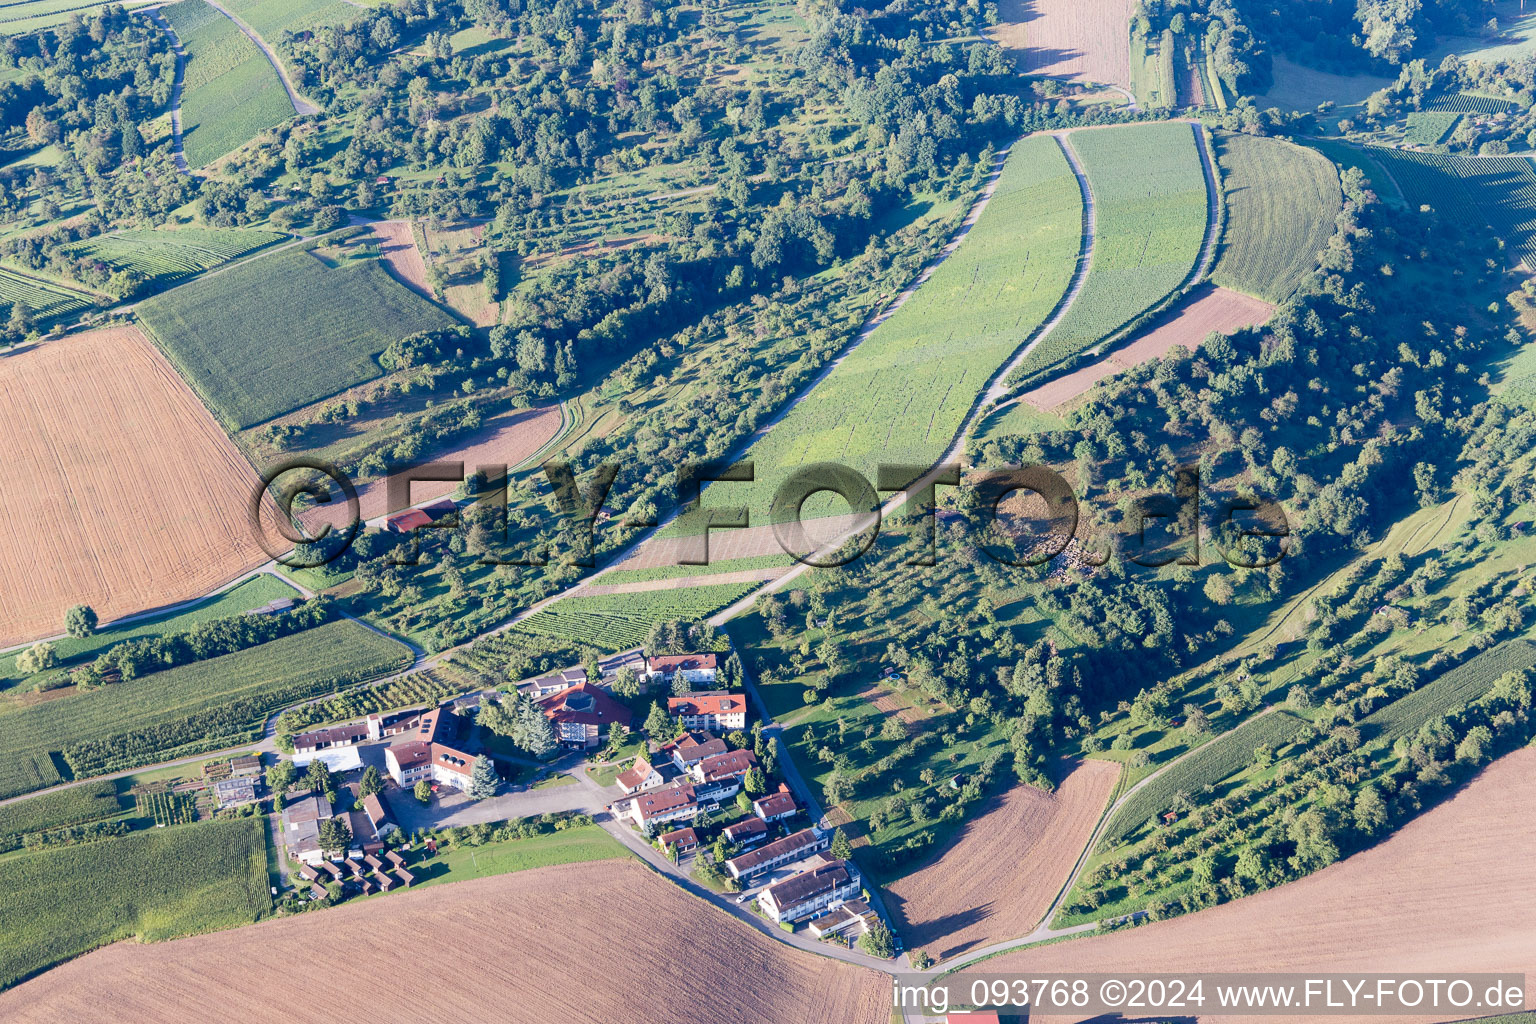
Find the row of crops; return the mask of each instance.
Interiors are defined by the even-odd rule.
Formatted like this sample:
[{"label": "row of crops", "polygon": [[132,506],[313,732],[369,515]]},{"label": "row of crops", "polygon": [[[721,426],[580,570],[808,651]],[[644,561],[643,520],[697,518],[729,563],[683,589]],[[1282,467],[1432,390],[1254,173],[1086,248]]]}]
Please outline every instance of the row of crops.
[{"label": "row of crops", "polygon": [[161,9],[187,52],[181,111],[183,142],[187,164],[200,168],[245,144],[256,135],[294,116],[294,108],[276,71],[258,47],[230,19],[201,0],[184,0]]},{"label": "row of crops", "polygon": [[81,778],[234,745],[259,735],[268,713],[304,698],[325,694],[406,665],[411,655],[403,645],[344,619],[226,656],[189,664],[11,711],[0,717],[0,742],[7,754],[0,761],[0,799],[64,781],[67,772]]},{"label": "row of crops", "polygon": [[[9,35],[25,34],[64,23],[71,17],[98,13],[110,4],[101,0],[93,2],[78,0],[22,0],[0,5],[0,30]],[[131,9],[147,4],[152,0],[129,0],[121,5]]]},{"label": "row of crops", "polygon": [[379,684],[359,688],[285,712],[278,723],[279,731],[296,732],[324,722],[343,721],[402,708],[432,706],[469,688],[471,680],[456,677],[450,669],[440,668],[410,673]]},{"label": "row of crops", "polygon": [[395,281],[377,260],[353,261],[332,269],[307,252],[294,248],[245,263],[146,300],[138,308],[139,317],[182,374],[229,429],[243,429],[337,393],[383,373],[375,358],[393,341],[416,332],[454,326],[448,313]]},{"label": "row of crops", "polygon": [[518,624],[514,631],[559,638],[579,647],[593,647],[606,652],[615,652],[641,645],[656,624],[667,621],[703,618],[751,592],[756,584],[716,584],[685,589],[606,595],[568,599],[557,603]]},{"label": "row of crops", "polygon": [[791,471],[809,462],[836,461],[875,479],[878,464],[930,465],[944,453],[990,379],[1051,314],[1067,288],[1082,242],[1081,192],[1057,141],[1039,135],[1019,142],[1011,151],[989,204],[952,257],[946,260],[901,308],[884,321],[747,453],[757,463],[756,483],[733,485],[732,493],[750,507],[767,509],[773,492]]},{"label": "row of crops", "polygon": [[1501,676],[1509,672],[1525,671],[1536,667],[1536,646],[1520,638],[1499,644],[1364,718],[1359,723],[1367,739],[1380,739],[1390,743],[1401,737],[1413,734],[1427,721],[1472,702],[1485,694]]},{"label": "row of crops", "polygon": [[1451,133],[1462,115],[1456,112],[1431,110],[1414,112],[1407,115],[1407,128],[1404,136],[1406,141],[1413,145],[1430,146],[1440,145]]},{"label": "row of crops", "polygon": [[186,228],[175,230],[139,229],[98,236],[69,246],[66,251],[76,257],[97,260],[114,268],[129,271],[141,279],[161,283],[168,283],[209,270],[261,249],[287,237],[275,232],[247,229],[215,229]]},{"label": "row of crops", "polygon": [[1280,140],[1239,134],[1223,134],[1220,138],[1220,163],[1227,204],[1227,220],[1221,249],[1212,276],[1213,283],[1279,303],[1290,297],[1316,266],[1318,253],[1325,247],[1334,229],[1334,220],[1343,202],[1337,173],[1329,161],[1317,153]]},{"label": "row of crops", "polygon": [[195,796],[165,789],[153,792],[137,794],[136,799],[136,809],[139,816],[152,819],[156,825],[163,826],[195,822],[197,815]]},{"label": "row of crops", "polygon": [[1487,223],[1517,254],[1526,259],[1536,258],[1536,167],[1529,158],[1514,156],[1478,157],[1382,150],[1380,154],[1388,159],[1390,172],[1411,206],[1430,206],[1445,218],[1461,223]]},{"label": "row of crops", "polygon": [[1136,833],[1157,815],[1167,810],[1178,793],[1195,794],[1207,786],[1213,786],[1252,765],[1255,749],[1265,746],[1277,751],[1291,741],[1305,723],[1282,710],[1255,717],[1192,752],[1155,777],[1129,798],[1116,813],[1104,833],[1103,842],[1110,846]]},{"label": "row of crops", "polygon": [[39,281],[0,266],[0,302],[9,306],[18,302],[26,305],[36,321],[55,320],[79,314],[92,307],[92,301],[86,296],[62,287]]},{"label": "row of crops", "polygon": [[1425,106],[1425,110],[1464,113],[1494,114],[1509,111],[1517,106],[1513,101],[1484,96],[1462,93],[1444,93],[1432,98]]},{"label": "row of crops", "polygon": [[1124,328],[1183,286],[1195,266],[1206,233],[1209,200],[1195,130],[1188,123],[1174,122],[1075,132],[1069,138],[1087,174],[1095,209],[1095,235],[1089,272],[1083,288],[1065,316],[1014,373],[1015,380],[1026,378],[1084,352]]},{"label": "row of crops", "polygon": [[101,780],[5,805],[0,806],[0,836],[14,836],[97,820],[118,814],[122,810],[115,782]]},{"label": "row of crops", "polygon": [[241,818],[186,827],[151,830],[108,841],[61,847],[0,859],[0,936],[0,989],[56,964],[110,942],[135,936],[148,941],[251,923],[270,911],[263,818]]}]

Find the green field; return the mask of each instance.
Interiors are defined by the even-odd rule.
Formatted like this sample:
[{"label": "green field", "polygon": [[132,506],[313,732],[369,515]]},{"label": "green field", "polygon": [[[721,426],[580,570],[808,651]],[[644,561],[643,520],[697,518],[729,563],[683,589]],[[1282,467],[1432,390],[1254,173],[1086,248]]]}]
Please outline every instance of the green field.
[{"label": "green field", "polygon": [[109,942],[131,937],[149,941],[237,926],[255,921],[270,909],[263,818],[245,818],[153,831],[108,841],[16,854],[0,859],[0,890],[7,894],[0,908],[0,989],[49,967]]},{"label": "green field", "polygon": [[653,626],[663,621],[702,618],[726,606],[755,589],[760,584],[718,584],[679,590],[669,590],[570,598],[541,611],[513,627],[515,631],[559,638],[579,646],[593,646],[608,652],[617,652],[643,643]]},{"label": "green field", "polygon": [[63,766],[77,777],[110,772],[228,747],[259,736],[267,714],[287,704],[336,690],[409,663],[410,653],[403,645],[344,619],[242,651],[0,713],[0,747],[7,755],[0,763],[0,799],[65,781]]},{"label": "green field", "polygon": [[294,116],[294,109],[274,68],[255,44],[231,20],[200,0],[185,0],[162,9],[187,53],[181,110],[183,145],[188,166],[202,167],[245,144],[261,132]]},{"label": "green field", "polygon": [[420,879],[413,888],[486,877],[547,866],[628,857],[628,850],[599,826],[589,825],[526,838],[487,843],[481,846],[460,846],[445,850],[410,868]]},{"label": "green field", "polygon": [[37,321],[57,320],[76,315],[91,308],[93,303],[90,297],[50,282],[44,282],[4,267],[0,267],[0,303],[11,304],[22,302],[29,308]]},{"label": "green field", "polygon": [[1416,732],[1422,724],[1455,708],[1469,704],[1487,692],[1498,678],[1508,672],[1528,670],[1536,666],[1536,645],[1520,639],[1507,641],[1480,654],[1463,664],[1442,674],[1430,682],[1360,720],[1366,740],[1381,739],[1389,743]]},{"label": "green field", "polygon": [[1431,110],[1413,112],[1407,115],[1407,129],[1404,136],[1406,141],[1413,145],[1430,146],[1439,145],[1453,130],[1461,115],[1455,112]]},{"label": "green field", "polygon": [[1065,316],[1015,372],[1019,378],[1047,369],[1104,341],[1173,293],[1188,279],[1198,257],[1206,230],[1208,197],[1195,135],[1189,123],[1175,122],[1075,132],[1068,138],[1085,168],[1096,210],[1096,237],[1085,286]]},{"label": "green field", "polygon": [[300,593],[273,575],[261,574],[193,608],[181,612],[147,617],[126,625],[103,628],[86,638],[64,638],[53,643],[59,667],[29,678],[17,671],[15,654],[0,656],[0,691],[22,680],[41,682],[61,675],[70,667],[90,660],[119,642],[189,629],[198,624],[240,614],[280,599],[298,599]]},{"label": "green field", "polygon": [[448,314],[395,281],[377,260],[357,260],[332,268],[301,249],[292,249],[249,262],[144,301],[138,308],[141,320],[205,401],[229,429],[243,429],[334,394],[383,372],[375,358],[392,341],[419,331],[448,327],[455,323]]},{"label": "green field", "polygon": [[220,4],[247,24],[271,46],[275,46],[281,40],[283,32],[297,33],[327,26],[345,24],[363,15],[362,9],[336,0],[229,0]]},{"label": "green field", "polygon": [[1255,748],[1265,745],[1278,749],[1290,741],[1302,724],[1297,718],[1283,711],[1276,711],[1253,718],[1195,750],[1151,780],[1126,801],[1114,815],[1100,842],[1108,846],[1134,834],[1156,815],[1168,809],[1177,793],[1194,795],[1205,786],[1216,784],[1251,765]]},{"label": "green field", "polygon": [[1444,217],[1472,229],[1486,222],[1515,255],[1528,259],[1536,255],[1536,167],[1529,158],[1514,156],[1469,157],[1402,151],[1377,150],[1411,206],[1429,206]]},{"label": "green field", "polygon": [[789,554],[775,554],[711,562],[707,565],[672,565],[635,569],[618,569],[610,570],[594,580],[596,584],[605,585],[707,576],[716,574],[749,571],[794,566],[794,560]]},{"label": "green field", "polygon": [[0,807],[0,836],[14,836],[113,816],[123,811],[115,782],[101,780],[5,805]]},{"label": "green field", "polygon": [[1466,93],[1445,93],[1434,97],[1425,105],[1425,109],[1431,111],[1446,111],[1460,113],[1479,113],[1490,114],[1508,111],[1517,106],[1513,101]]},{"label": "green field", "polygon": [[245,229],[216,229],[185,228],[174,230],[135,229],[102,235],[65,247],[65,251],[74,257],[95,259],[115,270],[127,270],[145,281],[161,284],[172,282],[216,267],[281,240],[286,236],[274,232]]},{"label": "green field", "polygon": [[1224,133],[1218,137],[1223,186],[1227,204],[1227,219],[1222,246],[1211,279],[1218,285],[1281,303],[1293,294],[1317,264],[1317,255],[1326,245],[1343,201],[1337,173],[1328,160],[1315,152],[1275,139]]},{"label": "green field", "polygon": [[[32,32],[67,22],[72,15],[86,16],[100,12],[104,7],[117,5],[86,0],[24,0],[0,5],[0,31],[7,35],[18,35]],[[130,10],[144,6],[152,0],[127,0],[120,5]]]},{"label": "green field", "polygon": [[943,455],[988,381],[1051,313],[1068,285],[1081,242],[1081,195],[1055,139],[1040,135],[1016,144],[989,205],[952,257],[941,264],[913,297],[857,347],[745,456],[756,463],[756,485],[733,485],[728,494],[755,509],[768,509],[770,495],[792,469],[808,463],[832,460],[856,469],[873,482],[877,464],[931,465]]}]

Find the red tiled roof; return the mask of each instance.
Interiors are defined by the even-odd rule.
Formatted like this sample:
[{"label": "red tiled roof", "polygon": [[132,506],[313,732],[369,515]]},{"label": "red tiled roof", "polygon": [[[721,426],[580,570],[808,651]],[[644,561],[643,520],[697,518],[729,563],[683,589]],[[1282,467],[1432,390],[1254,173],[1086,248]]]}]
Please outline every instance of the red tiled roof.
[{"label": "red tiled roof", "polygon": [[793,812],[798,808],[791,795],[782,792],[767,795],[759,798],[755,803],[755,807],[765,818]]},{"label": "red tiled roof", "polygon": [[698,768],[706,782],[744,775],[756,764],[755,754],[749,750],[738,750],[705,758],[699,763]]},{"label": "red tiled roof", "polygon": [[699,840],[697,833],[694,828],[689,827],[665,833],[660,838],[664,845],[698,845]]},{"label": "red tiled roof", "polygon": [[314,730],[294,736],[293,742],[296,749],[306,749],[314,747],[320,743],[334,744],[339,743],[354,743],[367,738],[368,732],[366,725],[358,724],[336,726]]},{"label": "red tiled roof", "polygon": [[432,743],[430,746],[432,763],[436,766],[466,776],[472,775],[475,758],[471,755],[439,743]]},{"label": "red tiled roof", "polygon": [[668,698],[668,711],[674,715],[720,715],[742,712],[746,710],[746,701],[744,695],[721,693],[719,694],[692,694],[685,696]]},{"label": "red tiled roof", "polygon": [[766,834],[768,826],[763,819],[756,817],[750,817],[734,823],[725,827],[724,832],[731,841],[736,842],[761,834]]},{"label": "red tiled roof", "polygon": [[660,656],[649,659],[650,671],[668,675],[674,674],[677,670],[715,670],[717,666],[717,655],[711,654],[689,654]]},{"label": "red tiled roof", "polygon": [[408,532],[417,528],[430,525],[433,520],[429,514],[419,509],[412,509],[386,518],[386,527],[396,532]]},{"label": "red tiled roof", "polygon": [[393,756],[402,771],[413,769],[431,760],[432,754],[432,744],[420,741],[414,741],[388,747],[388,753]]},{"label": "red tiled roof", "polygon": [[637,812],[643,820],[695,803],[696,799],[694,787],[690,784],[682,783],[648,791],[633,798]]},{"label": "red tiled roof", "polygon": [[781,856],[795,853],[802,849],[821,844],[821,840],[812,829],[805,829],[791,835],[774,841],[759,849],[728,860],[726,864],[735,865],[738,871],[752,869],[758,865]]},{"label": "red tiled roof", "polygon": [[584,681],[537,702],[540,708],[553,723],[570,723],[601,726],[616,723],[628,727],[631,721],[631,714],[628,708],[611,698],[602,690]]},{"label": "red tiled roof", "polygon": [[694,734],[689,734],[680,740],[668,745],[663,750],[676,752],[685,763],[692,764],[714,755],[727,752],[729,748],[722,738],[705,738],[702,742]]}]

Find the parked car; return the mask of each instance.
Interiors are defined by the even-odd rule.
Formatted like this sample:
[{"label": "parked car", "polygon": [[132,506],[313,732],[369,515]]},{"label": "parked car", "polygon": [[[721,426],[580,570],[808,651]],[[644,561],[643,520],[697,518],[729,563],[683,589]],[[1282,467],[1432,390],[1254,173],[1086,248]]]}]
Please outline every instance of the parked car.
[{"label": "parked car", "polygon": [[735,901],[738,905],[746,902],[751,899],[753,894],[749,892],[740,894]]}]

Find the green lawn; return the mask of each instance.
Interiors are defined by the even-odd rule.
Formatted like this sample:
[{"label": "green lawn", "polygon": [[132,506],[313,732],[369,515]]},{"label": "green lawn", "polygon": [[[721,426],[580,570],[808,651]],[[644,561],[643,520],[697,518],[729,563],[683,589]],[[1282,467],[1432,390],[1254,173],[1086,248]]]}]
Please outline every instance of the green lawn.
[{"label": "green lawn", "polygon": [[450,315],[393,280],[377,260],[350,261],[341,267],[329,267],[305,251],[296,248],[251,261],[149,299],[139,306],[140,318],[179,369],[229,429],[242,429],[327,397],[383,373],[375,358],[393,341],[416,332],[454,325]]},{"label": "green lawn", "polygon": [[0,934],[0,989],[54,965],[107,943],[130,937],[153,941],[254,922],[270,910],[263,818],[245,818],[160,829],[102,842],[14,854],[0,859]]},{"label": "green lawn", "polygon": [[418,879],[415,888],[497,875],[547,866],[630,856],[626,848],[596,824],[527,838],[488,843],[478,847],[460,846],[411,865],[410,870]]},{"label": "green lawn", "polygon": [[294,109],[274,68],[256,45],[231,20],[201,0],[185,0],[162,9],[187,53],[181,110],[183,146],[189,167],[202,167],[243,145],[261,132],[294,117]]}]

